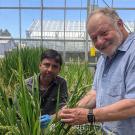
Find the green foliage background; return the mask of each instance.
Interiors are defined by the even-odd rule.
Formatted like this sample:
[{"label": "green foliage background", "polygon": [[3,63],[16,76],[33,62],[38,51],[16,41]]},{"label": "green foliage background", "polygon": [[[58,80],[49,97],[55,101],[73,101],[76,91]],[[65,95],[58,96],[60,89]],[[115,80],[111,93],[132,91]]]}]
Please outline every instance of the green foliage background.
[{"label": "green foliage background", "polygon": [[[41,53],[46,49],[40,48],[22,48],[20,49],[13,50],[13,51],[6,55],[6,57],[0,60],[0,134],[6,135],[4,134],[21,135],[38,135],[42,134],[47,135],[60,135],[71,134],[75,135],[79,129],[75,127],[73,127],[63,124],[59,121],[53,120],[51,122],[45,130],[41,129],[39,120],[40,112],[40,107],[38,89],[38,84],[36,91],[33,90],[32,94],[29,93],[25,85],[25,81],[24,80],[30,76],[34,76],[35,80],[37,84],[36,75],[39,72],[38,67]],[[87,63],[74,62],[74,63],[63,64],[60,75],[64,77],[67,80],[69,93],[69,100],[67,103],[68,107],[72,107],[76,106],[77,101],[90,89],[92,81],[93,75],[88,67]],[[101,133],[100,130],[95,130],[95,127],[89,126],[86,130],[82,130],[81,134],[85,133],[86,135],[94,135]],[[15,97],[16,99],[14,103]]]}]

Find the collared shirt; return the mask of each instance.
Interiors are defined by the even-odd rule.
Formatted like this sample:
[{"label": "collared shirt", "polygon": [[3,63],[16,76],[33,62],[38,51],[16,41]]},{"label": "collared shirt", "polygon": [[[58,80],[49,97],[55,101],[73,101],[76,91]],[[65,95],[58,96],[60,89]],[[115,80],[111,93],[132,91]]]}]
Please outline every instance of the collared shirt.
[{"label": "collared shirt", "polygon": [[[51,115],[55,113],[56,113],[56,109],[57,99],[58,89],[59,91],[59,108],[63,107],[66,104],[68,96],[67,88],[67,84],[64,78],[63,78],[59,76],[57,76],[50,84],[47,90],[41,90],[39,87],[39,92],[41,100],[41,114],[44,115],[42,114],[47,114]],[[34,78],[32,77],[27,79],[26,80],[26,85],[27,85],[29,90],[31,91],[32,90],[33,80]],[[34,83],[34,89],[36,89],[36,85]],[[38,77],[38,82],[39,80],[39,75]]]},{"label": "collared shirt", "polygon": [[[117,51],[111,59],[107,57],[102,55],[99,60],[97,65],[97,69],[95,75],[93,85],[93,89],[97,90],[96,91],[96,106],[97,108],[102,107],[113,104],[114,103],[123,99],[135,99],[135,34],[131,33],[133,34],[129,34],[128,38],[126,40],[117,50]],[[135,117],[130,117],[130,118],[123,120],[111,122],[104,122],[102,126],[104,130],[108,135],[110,131],[112,133],[115,135],[131,135],[135,134]]]}]

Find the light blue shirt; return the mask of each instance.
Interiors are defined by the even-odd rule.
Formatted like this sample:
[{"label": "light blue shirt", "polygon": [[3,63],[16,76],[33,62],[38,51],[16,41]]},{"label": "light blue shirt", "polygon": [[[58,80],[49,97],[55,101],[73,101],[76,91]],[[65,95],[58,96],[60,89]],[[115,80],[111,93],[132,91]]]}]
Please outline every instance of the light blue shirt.
[{"label": "light blue shirt", "polygon": [[[93,89],[97,90],[96,91],[96,106],[97,108],[113,104],[120,100],[125,99],[135,99],[135,32],[133,35],[133,33],[128,36],[128,37],[124,43],[119,47],[117,51],[114,55],[110,61],[107,56],[102,55],[99,59],[98,63],[97,64],[97,68],[94,79],[93,85]],[[104,122],[102,126],[104,130],[108,135],[110,131],[116,135],[135,135],[135,117],[130,117],[129,119],[111,122]]]}]

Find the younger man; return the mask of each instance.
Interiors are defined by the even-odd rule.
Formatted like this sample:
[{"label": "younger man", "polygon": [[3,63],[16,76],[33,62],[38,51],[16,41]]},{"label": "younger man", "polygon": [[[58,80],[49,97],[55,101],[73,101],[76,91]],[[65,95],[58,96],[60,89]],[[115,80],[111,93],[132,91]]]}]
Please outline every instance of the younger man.
[{"label": "younger man", "polygon": [[[62,58],[60,54],[55,50],[49,49],[42,53],[41,58],[41,60],[39,66],[40,73],[38,77],[39,91],[40,96],[41,100],[41,115],[45,115],[45,117],[43,116],[41,116],[41,120],[49,116],[47,115],[52,115],[56,113],[56,107],[58,90],[60,90],[59,94],[59,108],[62,108],[66,103],[68,97],[67,86],[66,80],[59,76],[58,75],[61,69],[62,63]],[[26,79],[26,84],[29,90],[32,90],[33,81],[33,77],[29,77],[31,78]],[[36,88],[35,85],[34,88]],[[50,120],[50,117],[49,118]],[[41,123],[42,125],[42,122]]]}]

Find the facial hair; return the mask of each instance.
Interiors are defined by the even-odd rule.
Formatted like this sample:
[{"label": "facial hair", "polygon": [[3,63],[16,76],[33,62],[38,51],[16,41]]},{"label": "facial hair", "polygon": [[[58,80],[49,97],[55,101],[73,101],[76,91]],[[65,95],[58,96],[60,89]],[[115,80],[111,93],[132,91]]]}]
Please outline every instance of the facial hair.
[{"label": "facial hair", "polygon": [[[107,56],[111,56],[116,52],[118,48],[122,43],[123,39],[123,35],[119,28],[115,23],[114,26],[116,33],[117,38],[114,39],[113,37],[113,39],[108,41],[102,46],[101,47],[99,50],[100,51],[107,55]],[[113,46],[110,51],[112,52],[104,52],[104,49],[110,46]]]}]

